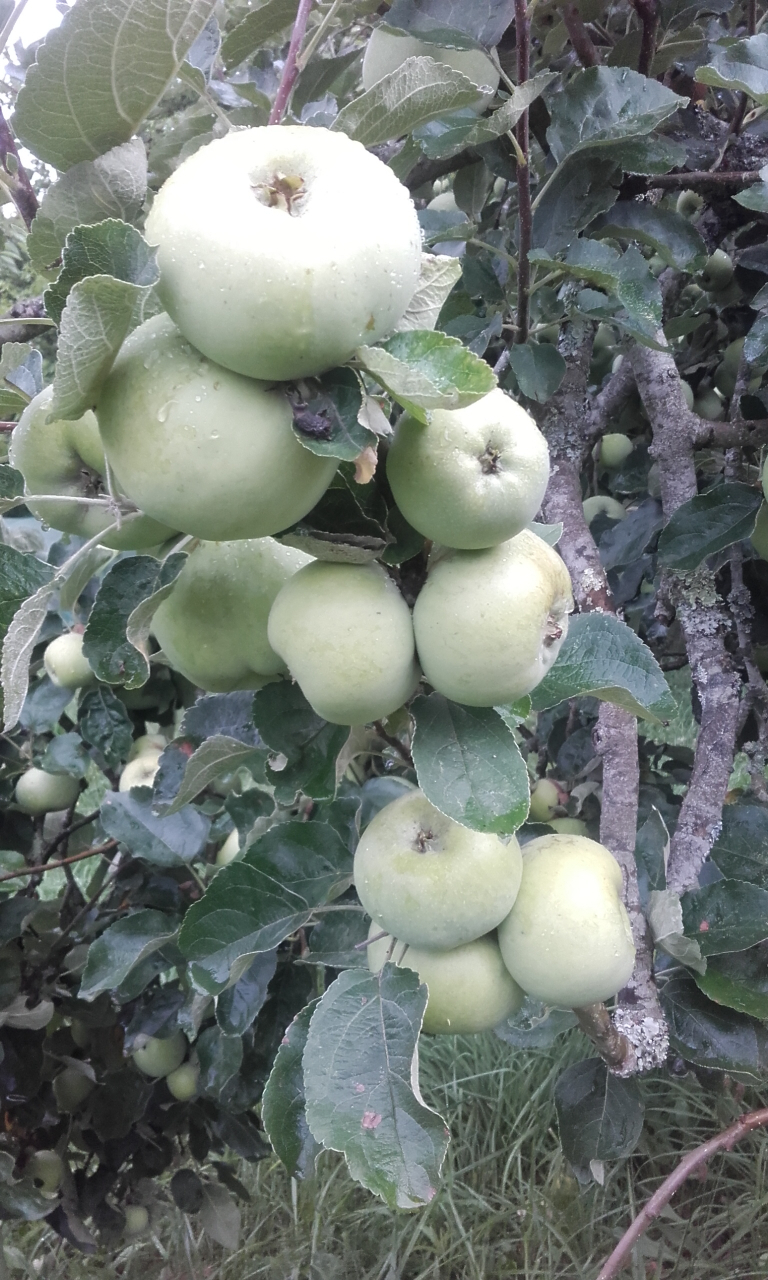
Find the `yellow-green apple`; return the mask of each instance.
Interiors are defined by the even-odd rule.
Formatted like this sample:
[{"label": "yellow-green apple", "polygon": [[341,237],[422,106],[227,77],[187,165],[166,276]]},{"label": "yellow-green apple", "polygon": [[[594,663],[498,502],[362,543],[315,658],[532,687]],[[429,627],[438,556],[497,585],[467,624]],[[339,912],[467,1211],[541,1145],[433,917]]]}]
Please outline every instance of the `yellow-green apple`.
[{"label": "yellow-green apple", "polygon": [[596,517],[601,514],[615,520],[625,519],[626,512],[623,506],[617,499],[605,494],[599,494],[586,498],[582,504],[585,520],[590,525]]},{"label": "yellow-green apple", "polygon": [[160,298],[183,333],[200,351],[220,365],[253,378],[287,380],[316,374],[347,361],[359,345],[376,342],[391,332],[407,308],[418,282],[421,264],[421,234],[410,194],[387,165],[344,134],[319,127],[284,126],[235,130],[196,151],[180,165],[156,196],[146,224],[146,238],[158,248]]},{"label": "yellow-green apple", "polygon": [[67,774],[52,774],[34,766],[22,774],[16,785],[15,794],[16,803],[22,811],[33,816],[69,809],[76,801],[79,790],[79,780]]},{"label": "yellow-green apple", "polygon": [[528,818],[529,822],[549,822],[561,802],[560,797],[560,790],[555,782],[546,778],[539,778],[532,789]]},{"label": "yellow-green apple", "polygon": [[222,867],[237,859],[240,852],[240,840],[237,828],[235,828],[227,837],[224,843],[217,852],[215,863],[215,867]]},{"label": "yellow-green apple", "polygon": [[733,279],[734,271],[734,265],[730,255],[721,249],[717,249],[708,257],[701,274],[701,285],[710,292],[719,292],[727,288]]},{"label": "yellow-green apple", "polygon": [[178,1031],[173,1036],[166,1038],[158,1038],[150,1036],[143,1037],[133,1050],[131,1056],[138,1067],[147,1075],[154,1078],[166,1077],[180,1066],[185,1057],[188,1045],[186,1038],[182,1032]]},{"label": "yellow-green apple", "polygon": [[125,1235],[129,1237],[135,1237],[143,1234],[149,1225],[149,1212],[145,1206],[136,1204],[137,1205],[128,1205],[124,1207],[125,1223]]},{"label": "yellow-green apple", "polygon": [[601,438],[599,455],[601,464],[606,468],[610,470],[618,468],[630,454],[634,447],[632,440],[623,433],[608,433]]},{"label": "yellow-green apple", "polygon": [[101,436],[110,466],[125,492],[144,511],[186,533],[209,540],[264,537],[288,527],[306,514],[322,496],[337,469],[338,459],[318,456],[302,446],[292,430],[292,412],[285,392],[215,365],[191,346],[167,315],[158,315],[138,327],[125,342],[99,394],[97,409]]},{"label": "yellow-green apple", "polygon": [[47,645],[44,654],[44,667],[50,679],[55,685],[73,690],[91,684],[95,681],[95,676],[83,652],[83,637],[80,633],[70,632],[58,636]]},{"label": "yellow-green apple", "polygon": [[159,768],[160,757],[162,753],[162,749],[148,749],[126,763],[120,774],[118,788],[120,792],[126,792],[135,787],[151,787]]},{"label": "yellow-green apple", "polygon": [[188,1101],[196,1095],[198,1087],[199,1073],[199,1068],[190,1062],[185,1062],[165,1077],[165,1083],[172,1095],[179,1101]]},{"label": "yellow-green apple", "polygon": [[397,70],[410,57],[429,57],[460,72],[484,90],[478,97],[475,107],[480,112],[493,101],[500,77],[495,65],[484,51],[476,48],[464,49],[452,48],[419,39],[413,36],[376,27],[373,31],[366,47],[362,71],[363,86],[368,91],[385,76]]},{"label": "yellow-green apple", "polygon": [[27,1175],[45,1198],[53,1198],[57,1196],[64,1174],[64,1164],[60,1155],[55,1150],[39,1150],[34,1153],[27,1165],[25,1171]]},{"label": "yellow-green apple", "polygon": [[95,1084],[87,1075],[73,1067],[67,1067],[54,1078],[53,1089],[59,1111],[66,1113],[71,1113],[77,1110],[94,1089]]}]

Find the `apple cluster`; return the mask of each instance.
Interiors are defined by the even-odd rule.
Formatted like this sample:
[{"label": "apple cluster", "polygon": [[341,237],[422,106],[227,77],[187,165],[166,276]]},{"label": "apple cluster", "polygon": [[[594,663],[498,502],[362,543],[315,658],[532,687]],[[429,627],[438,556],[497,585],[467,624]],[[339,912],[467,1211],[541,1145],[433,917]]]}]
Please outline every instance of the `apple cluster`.
[{"label": "apple cluster", "polygon": [[629,919],[621,899],[622,872],[607,848],[583,836],[552,834],[532,840],[521,849],[515,837],[505,843],[495,834],[470,831],[439,812],[420,791],[413,791],[383,808],[365,830],[355,853],[354,876],[358,896],[372,918],[367,951],[369,968],[377,973],[388,959],[417,972],[429,991],[423,1026],[427,1033],[471,1033],[493,1028],[519,1010],[526,994],[551,1006],[579,1008],[613,997],[631,977],[635,955]]}]

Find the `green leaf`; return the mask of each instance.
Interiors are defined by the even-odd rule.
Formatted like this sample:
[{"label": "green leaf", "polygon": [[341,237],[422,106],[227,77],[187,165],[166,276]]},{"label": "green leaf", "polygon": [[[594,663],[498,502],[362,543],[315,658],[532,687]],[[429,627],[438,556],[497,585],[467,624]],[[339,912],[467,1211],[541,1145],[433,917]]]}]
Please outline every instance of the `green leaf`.
[{"label": "green leaf", "polygon": [[23,499],[25,484],[23,474],[8,464],[0,464],[0,515],[23,504]]},{"label": "green leaf", "polygon": [[77,226],[67,236],[64,249],[62,270],[54,283],[45,290],[44,299],[47,312],[59,325],[69,292],[76,283],[91,277],[108,277],[146,290],[158,282],[159,276],[156,261],[156,249],[150,246],[136,228],[116,219],[108,219],[91,226]]},{"label": "green leaf", "polygon": [[286,757],[286,765],[280,770],[270,766],[270,779],[275,787],[275,797],[278,803],[292,803],[298,790],[315,799],[328,799],[336,793],[336,759],[348,736],[348,728],[330,724],[317,715],[306,700],[297,685],[285,681],[267,685],[254,696],[253,718],[262,739],[271,750]]},{"label": "green leaf", "polygon": [[237,66],[268,41],[278,35],[294,22],[299,0],[264,0],[245,17],[225,38],[221,47],[221,55],[226,68],[230,70]]},{"label": "green leaf", "polygon": [[303,1067],[302,1060],[306,1044],[310,1022],[318,1002],[314,999],[291,1022],[279,1047],[262,1097],[261,1114],[266,1133],[277,1155],[291,1177],[306,1178],[312,1176],[320,1148],[310,1132],[306,1117]]},{"label": "green leaf", "polygon": [[625,68],[598,66],[576,72],[561,93],[549,95],[548,101],[551,117],[547,138],[556,160],[561,162],[584,150],[615,149],[623,140],[636,138],[648,134],[687,102],[657,81]]},{"label": "green leaf", "polygon": [[8,342],[3,345],[0,357],[0,411],[7,416],[20,413],[29,402],[42,388],[42,355],[27,343]]},{"label": "green leaf", "polygon": [[710,958],[706,972],[695,976],[696,985],[714,1003],[726,1006],[764,1022],[768,1020],[768,944],[764,943],[747,950]]},{"label": "green leaf", "polygon": [[205,1231],[212,1239],[229,1251],[236,1250],[239,1243],[241,1223],[241,1213],[235,1201],[223,1186],[209,1182],[204,1185],[204,1199],[199,1215],[199,1220]]},{"label": "green leaf", "polygon": [[420,421],[427,422],[429,409],[466,407],[490,392],[496,385],[496,379],[490,366],[463,346],[460,340],[436,331],[412,330],[396,334],[378,347],[360,347],[355,354],[363,366],[402,406]]},{"label": "green leaf", "polygon": [[475,0],[468,6],[465,0],[395,0],[386,15],[386,27],[411,33],[426,41],[444,41],[448,47],[468,48],[477,45],[488,47],[496,45],[514,18],[514,7],[511,0]]},{"label": "green leaf", "polygon": [[603,567],[607,570],[632,564],[639,560],[646,548],[663,524],[663,516],[661,504],[650,497],[632,510],[612,528],[606,531],[600,539],[599,545],[600,557]]},{"label": "green leaf", "polygon": [[687,501],[675,511],[660,535],[658,547],[659,562],[666,567],[692,572],[708,557],[749,536],[754,528],[755,520],[762,501],[762,492],[745,484],[727,482]]},{"label": "green leaf", "polygon": [[682,895],[682,910],[686,934],[697,941],[704,956],[745,950],[768,938],[768,891],[746,882],[727,878]]},{"label": "green leaf", "polygon": [[[338,910],[323,917],[312,929],[309,940],[309,950],[302,955],[302,962],[342,969],[368,966],[364,947],[357,947],[367,940],[370,918],[358,906],[351,904],[348,911]],[[397,788],[396,796],[403,795],[402,789]],[[390,781],[390,779],[378,779],[378,781]]]},{"label": "green leaf", "polygon": [[644,1106],[636,1080],[620,1078],[610,1073],[601,1059],[593,1058],[571,1065],[562,1073],[555,1084],[554,1097],[561,1143],[566,1159],[578,1168],[588,1168],[591,1162],[625,1158],[635,1149],[642,1133],[644,1121]]},{"label": "green leaf", "polygon": [[584,153],[562,163],[536,196],[533,208],[533,245],[544,248],[550,255],[563,250],[574,240],[577,234],[591,223],[595,217],[611,208],[617,199],[622,177],[622,166],[609,155]]},{"label": "green leaf", "polygon": [[722,829],[711,851],[711,859],[725,877],[747,882],[768,891],[768,807],[757,804],[725,805],[722,812]]},{"label": "green leaf", "polygon": [[123,703],[106,687],[102,685],[83,694],[78,707],[78,731],[86,742],[99,752],[109,768],[115,768],[126,758],[131,746],[133,731],[133,724]]},{"label": "green leaf", "polygon": [[[4,710],[4,727],[7,732],[16,724],[21,714],[28,688],[30,659],[40,631],[46,619],[49,607],[56,590],[56,578],[47,582],[21,603],[8,626],[3,640],[0,679],[2,686]],[[11,584],[11,589],[16,590],[18,583]]]},{"label": "green leaf", "polygon": [[768,213],[768,166],[764,166],[759,172],[761,181],[736,194],[732,198],[743,207],[759,212]]},{"label": "green leaf", "polygon": [[146,616],[147,632],[153,611],[169,593],[187,558],[183,553],[170,555],[162,561],[148,555],[140,555],[117,561],[101,581],[84,636],[83,652],[99,680],[133,689],[145,684],[150,675],[149,656],[146,648],[139,649],[126,635],[126,629],[139,604],[152,601],[152,613]]},{"label": "green leaf", "polygon": [[449,111],[474,104],[478,97],[478,88],[467,76],[430,57],[410,57],[366,92],[343,107],[334,121],[333,128],[370,147],[401,136]]},{"label": "green leaf", "polygon": [[[554,72],[545,72],[534,76],[522,85],[513,87],[507,100],[488,117],[478,118],[477,113],[470,108],[444,113],[438,118],[413,130],[413,135],[428,158],[440,159],[451,156],[468,147],[478,147],[493,141],[514,128],[522,115],[556,77]],[[435,56],[439,61],[439,49],[435,49]]]},{"label": "green leaf", "polygon": [[0,542],[0,634],[5,634],[22,603],[50,581],[54,572],[51,566],[38,559],[32,554],[24,553],[5,543]]},{"label": "green leaf", "polygon": [[598,240],[578,239],[570,246],[564,260],[560,262],[551,258],[543,250],[533,250],[529,256],[531,261],[591,283],[615,297],[625,311],[625,317],[620,314],[615,317],[622,327],[646,344],[657,347],[656,335],[661,323],[662,305],[660,286],[639,250],[633,244],[621,255],[612,247]]},{"label": "green leaf", "polygon": [[247,850],[244,859],[222,869],[215,877],[202,899],[192,905],[185,917],[178,944],[192,965],[197,983],[212,994],[218,994],[239,979],[259,952],[269,951],[307,922],[314,907],[320,906],[346,886],[351,878],[351,855],[337,833],[325,824],[289,822],[273,828]]},{"label": "green leaf", "polygon": [[685,935],[681,901],[678,895],[670,890],[663,888],[658,890],[652,890],[648,895],[646,911],[648,923],[655,944],[668,954],[690,968],[703,973],[707,964],[697,940]]},{"label": "green leaf", "polygon": [[768,315],[763,314],[757,318],[746,336],[743,351],[744,356],[749,364],[763,365],[768,358]]},{"label": "green leaf", "polygon": [[188,758],[181,785],[169,807],[159,806],[167,816],[179,811],[215,780],[242,767],[262,766],[266,752],[261,748],[250,745],[235,738],[222,735],[211,735]]},{"label": "green leaf", "polygon": [[60,27],[49,31],[19,93],[13,123],[15,134],[36,156],[61,170],[96,157],[129,139],[159,100],[214,9],[214,0],[82,0],[67,13]]},{"label": "green leaf", "polygon": [[89,757],[78,734],[74,733],[64,733],[53,738],[48,744],[40,761],[40,767],[51,774],[66,774],[80,778],[85,777],[92,762]]},{"label": "green leaf", "polygon": [[703,266],[707,253],[706,247],[699,233],[686,218],[670,210],[655,207],[647,202],[637,202],[628,200],[616,202],[610,213],[600,217],[591,233],[601,238],[634,240],[651,246],[667,265],[689,272],[697,271]]},{"label": "green leaf", "polygon": [[411,708],[415,724],[412,750],[420,788],[435,807],[464,826],[477,831],[511,835],[524,821],[528,811],[530,792],[527,770],[514,737],[498,714],[491,708],[466,707],[450,702],[438,693],[416,698]]},{"label": "green leaf", "polygon": [[202,1032],[195,1044],[200,1066],[199,1089],[202,1094],[218,1099],[229,1082],[238,1072],[242,1064],[243,1054],[243,1043],[241,1037],[223,1034],[219,1027],[212,1027]]},{"label": "green leaf", "polygon": [[522,344],[509,346],[510,365],[516,377],[523,396],[544,404],[559,389],[566,371],[566,362],[553,344],[542,344],[532,340]]},{"label": "green leaf", "polygon": [[159,817],[153,812],[151,790],[145,786],[126,792],[110,792],[105,796],[100,813],[100,821],[104,831],[125,846],[133,856],[160,867],[176,867],[192,861],[202,854],[209,836],[210,820],[192,807],[171,817]]},{"label": "green leaf", "polygon": [[413,971],[386,964],[378,976],[359,970],[347,970],[328,988],[312,1015],[304,1055],[307,1122],[314,1137],[328,1149],[343,1151],[351,1176],[381,1197],[390,1208],[413,1208],[429,1203],[434,1197],[449,1136],[444,1120],[422,1102],[416,1082],[416,1050],[428,992]]},{"label": "green leaf", "polygon": [[138,138],[134,138],[93,161],[84,161],[74,166],[46,190],[27,239],[27,250],[36,269],[43,272],[52,266],[60,255],[68,235],[78,225],[99,223],[107,219],[118,219],[128,223],[134,223],[141,211],[147,188],[147,161],[144,143]]},{"label": "green leaf", "polygon": [[144,960],[173,939],[178,929],[178,920],[157,910],[140,909],[111,925],[90,945],[79,991],[79,998],[90,1001],[103,991],[110,991],[120,986],[132,971]]},{"label": "green leaf", "polygon": [[648,648],[631,629],[613,615],[590,613],[571,617],[568,633],[555,663],[545,678],[531,694],[533,710],[543,710],[569,698],[590,694],[623,707],[636,715],[662,722],[674,713],[676,705],[660,667]]},{"label": "green leaf", "polygon": [[251,1026],[267,998],[269,984],[275,973],[277,960],[276,950],[257,954],[249,967],[233,986],[229,987],[219,995],[216,1001],[216,1017],[218,1025],[225,1036],[242,1036]]},{"label": "green leaf", "polygon": [[696,68],[695,79],[702,84],[744,92],[760,105],[768,105],[768,34],[761,33],[742,40],[732,41],[714,47],[708,65]]},{"label": "green leaf", "polygon": [[462,275],[461,261],[453,257],[424,253],[422,257],[422,262],[419,283],[406,311],[398,323],[395,331],[400,332],[407,330],[434,330],[444,302]]},{"label": "green leaf", "polygon": [[358,417],[362,406],[362,392],[358,379],[352,370],[344,367],[329,371],[317,379],[306,380],[303,384],[303,395],[297,389],[289,390],[288,397],[293,411],[293,432],[302,445],[315,454],[352,461],[367,447],[375,445],[377,440],[376,434],[361,424]]},{"label": "green leaf", "polygon": [[660,1000],[668,1022],[671,1050],[692,1063],[718,1070],[736,1071],[757,1083],[763,1082],[768,1063],[768,1030],[761,1022],[708,1000],[689,975],[677,971],[659,983]]}]

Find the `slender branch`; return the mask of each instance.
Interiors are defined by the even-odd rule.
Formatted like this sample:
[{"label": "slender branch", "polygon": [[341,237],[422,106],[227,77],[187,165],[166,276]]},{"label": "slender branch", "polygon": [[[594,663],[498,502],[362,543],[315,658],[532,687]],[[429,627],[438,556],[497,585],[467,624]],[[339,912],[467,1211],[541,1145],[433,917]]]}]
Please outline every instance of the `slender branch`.
[{"label": "slender branch", "polygon": [[659,7],[658,0],[631,0],[642,25],[642,38],[637,71],[646,76],[650,76],[654,59],[659,22]]},{"label": "slender branch", "polygon": [[445,176],[456,172],[477,162],[479,154],[470,147],[455,155],[440,159],[432,160],[425,156],[420,157],[405,179],[405,184],[412,192],[437,180]]},{"label": "slender branch", "polygon": [[71,822],[61,831],[56,836],[46,847],[44,855],[46,859],[62,844],[69,839],[69,837],[77,831],[93,822],[99,815],[99,810],[97,810],[75,822]]},{"label": "slender branch", "polygon": [[[528,337],[530,294],[530,265],[528,257],[532,241],[532,216],[530,182],[529,145],[529,113],[526,108],[518,122],[515,133],[522,158],[518,162],[516,172],[518,195],[518,212],[519,224],[517,281],[518,286],[516,343],[525,343]],[[530,78],[530,21],[525,0],[515,0],[515,13],[518,85],[522,85]]]},{"label": "slender branch", "polygon": [[730,1127],[695,1149],[683,1158],[674,1171],[661,1185],[637,1216],[599,1272],[597,1280],[613,1280],[629,1257],[633,1246],[648,1229],[689,1177],[719,1151],[729,1151],[751,1131],[768,1124],[768,1107],[743,1115]]},{"label": "slender branch", "polygon": [[408,766],[413,767],[413,760],[410,750],[393,735],[387,732],[384,728],[381,720],[378,720],[373,723],[377,733],[400,757]]},{"label": "slender branch", "polygon": [[268,125],[276,125],[281,122],[294,86],[299,74],[298,57],[300,48],[304,40],[309,16],[313,0],[300,0],[287,55],[277,92],[268,121]]},{"label": "slender branch", "polygon": [[101,855],[117,847],[117,840],[111,839],[104,844],[70,856],[66,858],[36,866],[32,866],[0,875],[0,883],[21,877],[42,875],[53,869],[61,868],[86,859]]},{"label": "slender branch", "polygon": [[16,24],[27,4],[29,0],[18,0],[18,2],[9,16],[5,24],[0,32],[0,53],[4,52],[10,36]]},{"label": "slender branch", "polygon": [[30,228],[38,209],[38,200],[25,169],[21,162],[14,138],[1,108],[0,109],[0,163],[6,175],[5,183],[26,226]]},{"label": "slender branch", "polygon": [[312,34],[305,47],[297,57],[297,66],[300,73],[308,64],[318,46],[324,37],[328,28],[345,0],[334,0],[330,8],[323,17]]},{"label": "slender branch", "polygon": [[563,20],[572,46],[582,66],[586,68],[601,64],[601,57],[584,24],[577,4],[572,1],[564,5],[561,10]]},{"label": "slender branch", "polygon": [[619,1074],[624,1074],[621,1070],[626,1060],[626,1042],[624,1036],[617,1031],[604,1004],[596,1003],[582,1008],[573,1009],[580,1027],[598,1049],[600,1055],[609,1067],[619,1070]]},{"label": "slender branch", "polygon": [[646,180],[647,188],[676,189],[694,189],[704,187],[741,189],[761,181],[758,170],[740,171],[714,171],[704,170],[654,175]]},{"label": "slender branch", "polygon": [[747,25],[748,35],[751,36],[755,34],[757,22],[757,0],[748,0],[747,9]]}]

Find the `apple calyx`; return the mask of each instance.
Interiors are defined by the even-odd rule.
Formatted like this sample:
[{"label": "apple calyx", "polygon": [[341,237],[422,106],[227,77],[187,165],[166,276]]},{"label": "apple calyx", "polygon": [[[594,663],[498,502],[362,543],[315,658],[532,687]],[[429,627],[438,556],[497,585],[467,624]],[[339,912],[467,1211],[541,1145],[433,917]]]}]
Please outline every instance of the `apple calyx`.
[{"label": "apple calyx", "polygon": [[302,211],[294,207],[307,195],[303,178],[299,175],[288,175],[276,171],[270,180],[253,184],[253,189],[260,201],[268,207],[280,209],[291,216],[295,216]]},{"label": "apple calyx", "polygon": [[501,450],[493,446],[489,440],[484,452],[479,458],[481,469],[485,475],[493,475],[498,474],[500,470],[499,461],[501,454]]},{"label": "apple calyx", "polygon": [[549,614],[547,621],[543,641],[545,645],[550,646],[559,640],[563,635],[563,627],[555,614]]},{"label": "apple calyx", "polygon": [[430,829],[426,829],[421,828],[414,839],[414,848],[418,853],[425,854],[431,851],[431,843],[435,838],[434,832]]}]

